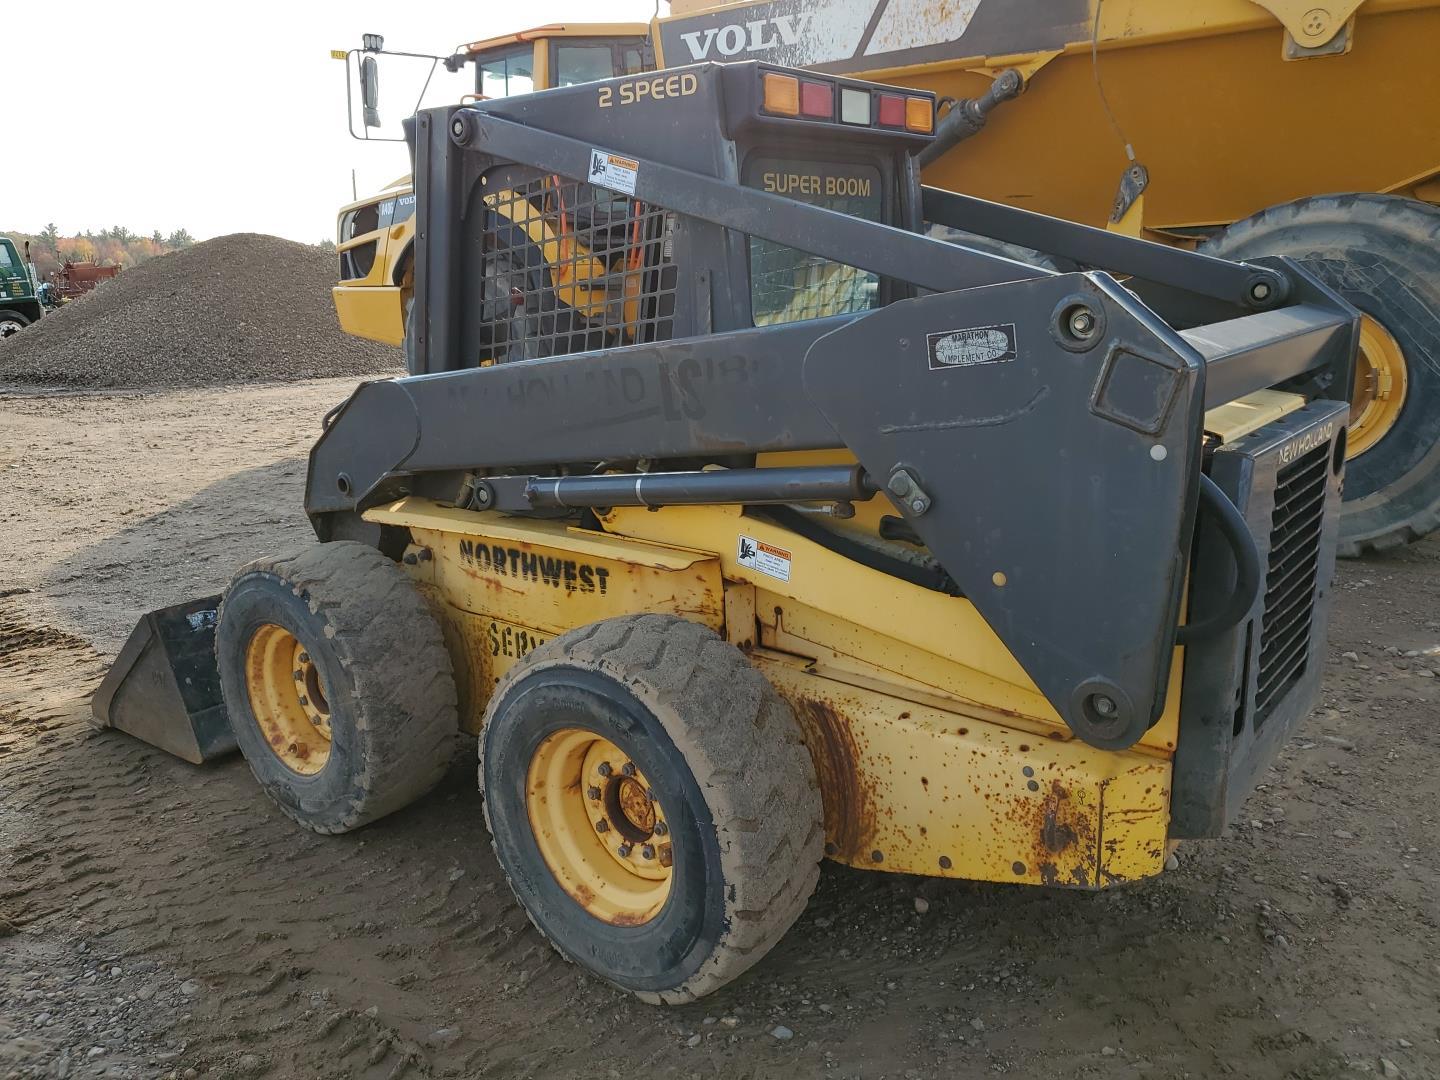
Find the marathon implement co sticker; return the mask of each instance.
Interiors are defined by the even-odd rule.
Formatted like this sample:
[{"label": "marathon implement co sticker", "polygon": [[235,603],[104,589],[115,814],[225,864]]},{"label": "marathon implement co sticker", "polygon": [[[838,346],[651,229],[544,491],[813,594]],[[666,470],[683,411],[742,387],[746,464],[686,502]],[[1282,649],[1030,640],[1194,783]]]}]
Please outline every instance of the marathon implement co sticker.
[{"label": "marathon implement co sticker", "polygon": [[791,578],[792,552],[741,534],[738,539],[738,547],[737,558],[740,565],[783,581],[787,581]]},{"label": "marathon implement co sticker", "polygon": [[952,330],[926,335],[929,367],[932,371],[1014,361],[1017,357],[1015,324],[1008,323]]},{"label": "marathon implement co sticker", "polygon": [[588,182],[627,195],[634,195],[638,174],[638,161],[592,148]]}]

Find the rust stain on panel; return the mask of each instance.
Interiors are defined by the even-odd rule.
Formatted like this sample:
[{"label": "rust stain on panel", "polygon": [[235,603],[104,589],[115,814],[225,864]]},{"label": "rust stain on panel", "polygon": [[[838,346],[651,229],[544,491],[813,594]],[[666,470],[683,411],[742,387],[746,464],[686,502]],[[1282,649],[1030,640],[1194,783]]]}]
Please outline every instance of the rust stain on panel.
[{"label": "rust stain on panel", "polygon": [[815,764],[823,798],[827,854],[842,861],[870,857],[876,814],[874,793],[863,783],[858,765],[859,752],[848,722],[829,703],[809,698],[798,698],[791,702]]}]

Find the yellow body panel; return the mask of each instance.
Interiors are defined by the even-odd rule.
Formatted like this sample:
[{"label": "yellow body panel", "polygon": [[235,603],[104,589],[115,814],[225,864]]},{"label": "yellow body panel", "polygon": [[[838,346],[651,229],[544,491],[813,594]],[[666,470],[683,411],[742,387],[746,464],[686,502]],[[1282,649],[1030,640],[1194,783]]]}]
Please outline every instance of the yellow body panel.
[{"label": "yellow body panel", "polygon": [[827,855],[855,867],[970,879],[1095,888],[1161,872],[1166,852],[1171,763],[1134,752],[1105,752],[1077,742],[1039,737],[998,724],[833,681],[807,670],[801,660],[761,651],[751,657],[792,706],[815,761],[824,799]]},{"label": "yellow body panel", "polygon": [[[1182,653],[1178,649],[1165,716],[1141,744],[1121,754],[1096,750],[1075,739],[969,602],[903,583],[728,507],[613,510],[602,519],[605,532],[459,510],[412,497],[366,513],[367,520],[410,528],[414,560],[406,567],[442,612],[460,693],[462,727],[477,733],[489,693],[501,675],[527,652],[570,628],[637,611],[665,612],[702,622],[745,649],[797,713],[820,778],[826,813],[827,853],[836,860],[867,868],[978,879],[1095,888],[1159,872],[1163,865]],[[789,557],[788,582],[738,565],[736,541],[743,532]]]},{"label": "yellow body panel", "polygon": [[657,612],[678,615],[722,630],[724,603],[719,563],[709,554],[573,528],[547,521],[528,521],[521,525],[497,513],[481,514],[442,507],[423,499],[407,499],[366,513],[368,521],[409,526],[415,545],[428,550],[428,557],[411,568],[417,580],[440,600],[460,692],[462,728],[476,733],[492,687],[520,656],[560,633],[611,616],[639,612]]},{"label": "yellow body panel", "polygon": [[402,345],[404,337],[404,315],[401,288],[387,285],[346,285],[335,286],[331,291],[340,325],[345,332],[360,337],[396,346]]}]

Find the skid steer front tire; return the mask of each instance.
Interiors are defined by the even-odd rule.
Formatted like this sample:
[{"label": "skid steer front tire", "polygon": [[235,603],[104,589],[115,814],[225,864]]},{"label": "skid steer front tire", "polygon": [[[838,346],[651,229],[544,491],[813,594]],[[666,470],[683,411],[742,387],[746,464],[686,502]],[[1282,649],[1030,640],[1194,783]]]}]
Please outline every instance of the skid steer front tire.
[{"label": "skid steer front tire", "polygon": [[823,841],[821,802],[814,768],[791,710],[741,652],[705,627],[668,615],[636,615],[606,620],[566,634],[526,656],[501,679],[488,708],[479,752],[485,814],[495,851],[514,892],[537,928],[564,956],[650,1003],[690,1002],[724,985],[756,963],[800,915],[817,881]]},{"label": "skid steer front tire", "polygon": [[1267,209],[1228,228],[1199,248],[1206,253],[1237,260],[1268,254],[1293,257],[1363,313],[1356,395],[1353,401],[1338,553],[1348,557],[1399,547],[1440,527],[1440,207],[1390,195],[1345,194],[1309,197]]},{"label": "skid steer front tire", "polygon": [[259,560],[240,569],[226,592],[218,615],[216,650],[222,690],[238,745],[261,786],[288,816],[316,832],[342,834],[409,805],[439,782],[452,758],[458,730],[455,683],[439,624],[416,588],[394,563],[366,544],[342,541],[314,546],[292,556]]}]

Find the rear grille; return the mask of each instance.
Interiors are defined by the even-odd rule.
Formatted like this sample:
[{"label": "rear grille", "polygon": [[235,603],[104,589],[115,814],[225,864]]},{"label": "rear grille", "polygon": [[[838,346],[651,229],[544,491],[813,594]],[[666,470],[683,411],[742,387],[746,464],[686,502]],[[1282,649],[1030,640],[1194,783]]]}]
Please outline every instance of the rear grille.
[{"label": "rear grille", "polygon": [[1315,591],[1331,449],[1326,442],[1281,469],[1277,475],[1272,515],[1256,699],[1255,722],[1258,727],[1294,684],[1304,676],[1309,662]]},{"label": "rear grille", "polygon": [[672,215],[661,209],[594,185],[548,174],[518,183],[493,183],[484,198],[483,275],[480,291],[481,362],[517,361],[668,339],[672,331],[677,273],[672,261]]}]

